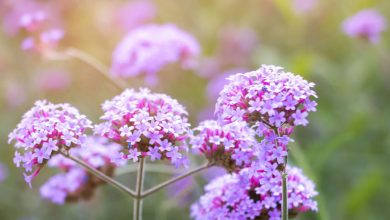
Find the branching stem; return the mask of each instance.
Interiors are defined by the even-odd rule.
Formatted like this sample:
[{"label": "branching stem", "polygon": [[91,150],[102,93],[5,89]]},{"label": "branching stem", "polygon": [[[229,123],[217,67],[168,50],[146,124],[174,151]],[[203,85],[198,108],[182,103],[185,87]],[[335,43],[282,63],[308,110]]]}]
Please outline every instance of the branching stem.
[{"label": "branching stem", "polygon": [[85,162],[71,155],[67,152],[61,152],[61,154],[68,158],[72,160],[87,170],[87,171],[101,179],[109,184],[122,191],[134,198],[136,198],[136,193],[132,191],[132,190],[120,183],[114,179],[108,176],[91,166]]},{"label": "branching stem", "polygon": [[142,220],[142,211],[143,199],[141,196],[143,190],[144,176],[144,170],[145,160],[142,156],[139,162],[139,165],[137,174],[136,193],[136,198],[134,199],[133,212],[133,220]]},{"label": "branching stem", "polygon": [[160,184],[144,192],[141,196],[141,198],[144,198],[163,188],[180,180],[184,178],[192,175],[214,166],[214,164],[212,163],[207,163],[203,165],[187,172],[181,175],[175,177]]}]

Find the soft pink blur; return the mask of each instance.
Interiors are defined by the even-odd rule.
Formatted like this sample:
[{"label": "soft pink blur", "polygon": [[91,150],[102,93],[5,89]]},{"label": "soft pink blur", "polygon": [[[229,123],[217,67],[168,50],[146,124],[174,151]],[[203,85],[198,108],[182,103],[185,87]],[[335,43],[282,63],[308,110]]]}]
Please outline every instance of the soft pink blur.
[{"label": "soft pink blur", "polygon": [[26,100],[27,98],[26,90],[21,83],[20,83],[16,81],[7,81],[5,85],[5,91],[4,96],[5,102],[7,107],[11,108],[15,108],[22,105]]},{"label": "soft pink blur", "polygon": [[131,1],[126,3],[118,8],[115,14],[115,22],[120,25],[123,30],[128,31],[134,28],[147,23],[154,19],[156,12],[156,8],[154,4],[150,1],[146,0],[137,0],[135,1]]},{"label": "soft pink blur", "polygon": [[38,74],[36,78],[36,85],[38,89],[45,92],[52,91],[64,90],[70,87],[72,81],[71,76],[68,72],[61,70],[48,70]]}]

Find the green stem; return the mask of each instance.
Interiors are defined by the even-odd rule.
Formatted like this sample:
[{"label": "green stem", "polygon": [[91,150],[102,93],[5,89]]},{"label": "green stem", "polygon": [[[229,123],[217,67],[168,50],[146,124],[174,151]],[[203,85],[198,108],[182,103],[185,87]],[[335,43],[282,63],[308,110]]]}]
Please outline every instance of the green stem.
[{"label": "green stem", "polygon": [[72,58],[76,59],[92,67],[105,77],[110,82],[116,87],[121,90],[123,90],[127,88],[126,84],[122,81],[119,81],[114,78],[110,73],[110,71],[108,67],[87,53],[81,50],[74,48],[69,48],[62,52],[58,52],[52,51],[47,53],[46,56],[51,59],[61,60],[65,59]]},{"label": "green stem", "polygon": [[136,193],[136,198],[134,199],[133,214],[133,220],[142,220],[142,211],[143,199],[141,196],[143,190],[144,174],[144,165],[145,163],[144,158],[141,158],[139,162],[138,172],[137,174]]},{"label": "green stem", "polygon": [[288,220],[288,200],[287,183],[287,176],[288,176],[286,171],[287,161],[287,155],[285,158],[284,172],[283,170],[282,175],[282,210],[282,220]]},{"label": "green stem", "polygon": [[87,171],[101,179],[109,184],[122,191],[134,198],[136,197],[136,194],[130,189],[112,178],[108,176],[96,169],[92,167],[83,161],[75,157],[74,157],[68,153],[61,152],[61,154],[77,163],[78,164],[86,169]]},{"label": "green stem", "polygon": [[[159,173],[164,174],[173,174],[178,173],[181,171],[179,170],[173,170],[171,165],[157,164],[147,164],[149,165],[144,168],[146,173],[149,172]],[[138,165],[136,164],[132,164],[122,167],[118,167],[115,171],[115,176],[120,176],[128,173],[132,173],[137,171],[138,169]]]},{"label": "green stem", "polygon": [[[287,182],[287,178],[288,174],[287,173],[287,168],[288,156],[287,154],[284,158],[283,170],[280,172],[282,177],[282,220],[288,220],[288,199]],[[277,128],[275,127],[273,127],[273,129],[275,133],[279,138],[280,136],[280,134]],[[278,142],[279,141],[275,140],[276,149],[278,146]],[[287,151],[288,153],[288,149],[287,147]]]},{"label": "green stem", "polygon": [[144,192],[141,196],[141,198],[144,198],[163,188],[180,180],[184,178],[199,172],[209,168],[213,166],[215,164],[211,163],[207,163],[199,167],[189,171],[179,176],[177,176],[158,185]]}]

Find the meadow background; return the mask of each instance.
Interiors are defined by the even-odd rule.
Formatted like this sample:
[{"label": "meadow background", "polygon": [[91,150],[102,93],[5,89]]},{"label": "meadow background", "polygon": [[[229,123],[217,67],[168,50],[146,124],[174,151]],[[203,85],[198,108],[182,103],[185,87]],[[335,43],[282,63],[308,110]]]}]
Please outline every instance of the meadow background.
[{"label": "meadow background", "polygon": [[[318,0],[310,10],[300,10],[289,0],[155,0],[156,13],[150,23],[172,23],[195,36],[202,48],[202,55],[199,60],[199,68],[194,70],[184,70],[172,64],[159,73],[159,82],[151,91],[167,93],[187,107],[193,128],[213,108],[214,102],[208,97],[207,85],[217,77],[230,70],[255,70],[262,64],[273,64],[282,66],[316,84],[315,89],[318,93],[318,110],[309,116],[309,126],[297,128],[294,136],[295,142],[290,148],[290,162],[300,167],[317,184],[319,208],[319,214],[308,213],[301,215],[297,219],[342,220],[346,219],[365,220],[390,220],[390,134],[390,33],[385,31],[377,44],[372,44],[360,39],[350,38],[343,33],[341,25],[344,19],[365,8],[375,8],[390,22],[390,0]],[[0,184],[0,219],[38,220],[45,219],[131,219],[132,200],[108,185],[101,187],[91,201],[59,206],[40,199],[39,187],[55,170],[45,169],[33,183],[33,189],[29,189],[22,176],[22,171],[17,169],[12,162],[14,148],[7,144],[8,135],[20,120],[23,113],[30,109],[36,99],[47,99],[54,103],[69,102],[96,123],[102,112],[99,104],[121,92],[92,68],[76,60],[50,60],[36,54],[27,53],[19,48],[23,34],[11,36],[2,30],[0,36],[0,158],[6,177]],[[65,36],[57,50],[73,47],[87,52],[109,66],[113,49],[128,31],[115,25],[116,10],[130,1],[118,1],[69,0],[55,2],[62,7],[61,16]],[[205,175],[197,175],[194,179],[180,185],[184,190],[177,194],[177,188],[162,191],[144,200],[144,219],[189,219],[189,207],[202,193],[202,187],[207,181]],[[40,83],[42,74],[55,71],[66,72],[69,82],[61,89],[44,89]],[[168,174],[151,172],[146,174],[146,188],[169,178]],[[129,87],[147,86],[140,77],[126,80]],[[135,174],[127,173],[117,178],[127,184],[134,184]],[[194,163],[203,161],[198,157],[193,157]],[[1,16],[7,13],[0,9]]]}]

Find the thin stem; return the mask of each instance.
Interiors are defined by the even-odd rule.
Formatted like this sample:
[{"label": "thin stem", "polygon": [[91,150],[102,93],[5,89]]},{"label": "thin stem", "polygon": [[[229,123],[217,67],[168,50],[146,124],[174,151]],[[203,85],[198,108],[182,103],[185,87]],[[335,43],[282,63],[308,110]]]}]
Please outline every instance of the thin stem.
[{"label": "thin stem", "polygon": [[287,177],[288,175],[286,170],[287,164],[287,156],[285,156],[285,162],[284,169],[282,173],[282,220],[288,220],[288,200],[287,183]]},{"label": "thin stem", "polygon": [[78,49],[74,48],[69,48],[62,52],[50,51],[45,54],[47,58],[57,60],[62,60],[72,58],[76,59],[92,67],[105,77],[107,79],[116,87],[121,90],[123,90],[127,88],[127,87],[123,81],[119,81],[114,78],[110,73],[110,71],[108,67],[87,53]]},{"label": "thin stem", "polygon": [[[173,174],[178,173],[182,170],[171,170],[172,166],[168,165],[158,164],[147,164],[149,165],[144,168],[146,173],[149,172],[159,173],[166,174]],[[137,171],[138,169],[138,165],[134,164],[133,164],[117,168],[115,171],[115,176],[120,176],[128,173],[132,173]]]},{"label": "thin stem", "polygon": [[141,196],[141,198],[144,198],[163,188],[180,180],[184,178],[199,172],[209,168],[213,166],[215,164],[211,163],[207,163],[199,167],[189,171],[179,176],[177,176],[158,185],[144,192]]},{"label": "thin stem", "polygon": [[[283,170],[280,172],[282,177],[282,220],[288,220],[288,199],[287,182],[287,178],[288,174],[287,173],[287,169],[288,155],[287,154],[284,158],[284,161]],[[280,136],[280,134],[277,128],[275,126],[273,129],[275,133],[279,138]],[[275,138],[275,143],[277,149],[278,147],[278,142]],[[287,150],[288,152],[288,149]]]},{"label": "thin stem", "polygon": [[121,90],[124,90],[127,86],[122,82],[124,81],[118,81],[113,78],[110,74],[110,72],[109,68],[93,57],[87,53],[75,48],[70,48],[64,51],[64,53],[70,57],[76,58],[77,59],[89,65],[94,68],[99,72],[114,85]]},{"label": "thin stem", "polygon": [[136,198],[134,199],[133,214],[133,220],[142,220],[142,206],[143,200],[141,196],[143,190],[144,174],[144,165],[145,163],[144,158],[141,158],[139,162],[138,172],[137,174],[136,193]]},{"label": "thin stem", "polygon": [[86,169],[87,171],[101,179],[109,184],[110,184],[116,188],[126,193],[132,197],[135,198],[136,196],[135,192],[134,192],[130,189],[112,178],[108,176],[96,169],[92,167],[83,161],[75,157],[74,157],[68,153],[61,152],[61,154],[77,163],[78,164]]}]

